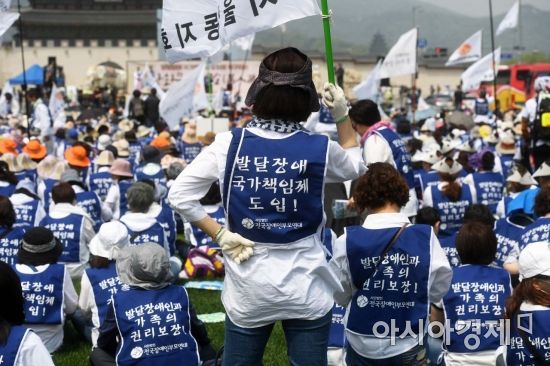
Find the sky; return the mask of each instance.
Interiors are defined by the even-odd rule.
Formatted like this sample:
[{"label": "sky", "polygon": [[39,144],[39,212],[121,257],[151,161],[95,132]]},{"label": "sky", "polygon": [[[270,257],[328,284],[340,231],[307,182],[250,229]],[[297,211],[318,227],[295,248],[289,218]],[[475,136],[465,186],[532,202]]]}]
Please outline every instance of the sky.
[{"label": "sky", "polygon": [[[421,0],[427,3],[435,5],[469,16],[480,16],[478,17],[488,16],[489,12],[488,0]],[[514,4],[516,0],[493,0],[493,11],[495,15],[501,15],[508,11],[510,7]],[[521,0],[521,4],[528,4],[545,11],[550,11],[550,0]]]}]

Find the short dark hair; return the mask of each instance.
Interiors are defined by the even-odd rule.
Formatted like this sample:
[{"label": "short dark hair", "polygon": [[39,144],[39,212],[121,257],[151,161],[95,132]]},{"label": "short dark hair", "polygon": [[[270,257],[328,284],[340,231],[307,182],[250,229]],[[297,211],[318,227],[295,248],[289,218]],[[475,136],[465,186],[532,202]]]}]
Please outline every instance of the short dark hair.
[{"label": "short dark hair", "polygon": [[493,215],[491,211],[488,206],[481,204],[471,204],[466,208],[463,220],[464,223],[473,222],[478,222],[487,225],[492,228],[494,225],[495,220]]},{"label": "short dark hair", "polygon": [[9,299],[9,301],[2,301],[0,304],[0,344],[5,345],[10,332],[11,326],[24,324],[23,323],[25,319],[24,308],[24,302],[22,294],[22,290],[20,280],[18,276],[12,267],[4,262],[0,261],[0,290],[4,298],[5,299]]},{"label": "short dark hair", "polygon": [[541,190],[537,195],[535,199],[535,205],[534,209],[535,213],[538,217],[541,217],[546,215],[550,213],[550,187],[546,187],[541,189]]},{"label": "short dark hair", "polygon": [[102,125],[100,125],[97,129],[98,136],[102,135],[103,134],[109,134],[109,126],[104,124]]},{"label": "short dark hair", "polygon": [[378,106],[374,101],[367,99],[363,99],[365,100],[360,100],[352,104],[348,114],[351,120],[356,123],[362,125],[371,126],[375,124],[381,120],[381,116],[379,111]]},{"label": "short dark hair", "polygon": [[422,209],[418,210],[416,218],[416,224],[421,224],[428,225],[434,227],[436,223],[441,221],[440,215],[439,213],[435,208],[427,206],[428,207],[423,207]]},{"label": "short dark hair", "polygon": [[76,195],[73,188],[71,184],[67,182],[63,182],[65,183],[60,183],[54,186],[52,190],[52,199],[56,204],[61,203],[74,203],[76,199]]},{"label": "short dark hair", "polygon": [[222,199],[221,196],[219,183],[216,180],[211,186],[208,192],[207,193],[204,197],[200,199],[200,203],[203,205],[214,205],[220,203]]},{"label": "short dark hair", "polygon": [[409,200],[409,189],[406,182],[401,175],[391,164],[385,163],[374,163],[369,165],[367,173],[360,178],[353,196],[356,204],[361,210],[368,209],[378,209],[389,203],[393,203],[400,207],[405,206]]},{"label": "short dark hair", "polygon": [[157,92],[156,88],[152,88],[150,91],[150,93],[154,96],[156,96]]},{"label": "short dark hair", "polygon": [[482,155],[481,160],[481,166],[484,171],[491,171],[494,169],[495,163],[495,156],[492,152],[488,151]]},{"label": "short dark hair", "polygon": [[41,93],[39,89],[37,88],[31,88],[27,91],[26,96],[29,98],[33,99],[37,99],[41,97]]},{"label": "short dark hair", "polygon": [[134,90],[132,94],[133,94],[133,97],[138,98],[141,96],[141,91],[136,89],[137,90]]},{"label": "short dark hair", "polygon": [[456,248],[462,264],[471,264],[488,265],[492,263],[496,257],[497,247],[497,239],[492,227],[491,227],[480,222],[468,222],[462,226],[458,233],[456,240]]},{"label": "short dark hair", "polygon": [[13,205],[8,197],[4,196],[0,196],[0,225],[10,229],[12,228],[16,221],[16,213],[14,209]]},{"label": "short dark hair", "polygon": [[133,212],[146,213],[155,200],[155,189],[149,184],[145,182],[136,182],[128,189],[127,194],[127,200],[129,209]]},{"label": "short dark hair", "polygon": [[[258,117],[264,119],[280,119],[284,121],[302,122],[307,120],[310,115],[313,111],[311,103],[311,99],[310,92],[301,88],[296,88],[289,85],[269,85],[264,88],[257,94],[255,102],[252,109],[254,114]],[[304,55],[298,53],[290,48],[286,48],[271,54],[263,61],[265,65],[269,70],[276,71],[283,73],[293,73],[301,70],[307,60]]]}]

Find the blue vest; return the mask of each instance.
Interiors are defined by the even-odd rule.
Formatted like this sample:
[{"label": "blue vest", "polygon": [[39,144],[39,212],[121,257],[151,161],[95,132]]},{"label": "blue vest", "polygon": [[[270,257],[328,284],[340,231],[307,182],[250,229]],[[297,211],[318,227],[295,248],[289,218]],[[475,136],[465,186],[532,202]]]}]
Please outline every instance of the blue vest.
[{"label": "blue vest", "polygon": [[149,228],[145,230],[137,232],[133,231],[128,227],[127,227],[130,238],[131,245],[137,245],[147,243],[156,243],[164,247],[165,232],[162,226],[157,222]]},{"label": "blue vest", "polygon": [[[500,268],[480,265],[464,265],[453,269],[453,277],[450,289],[443,299],[443,303],[445,311],[445,318],[450,322],[450,326],[453,331],[449,332],[450,338],[445,340],[447,350],[451,352],[468,353],[490,350],[495,350],[500,346],[499,330],[499,320],[503,318],[505,307],[505,301],[510,295],[511,284],[509,273]],[[474,349],[468,349],[467,344],[472,348],[476,345],[469,341],[471,335],[478,335],[479,346]],[[491,327],[495,331],[486,335]]]},{"label": "blue vest", "polygon": [[331,348],[343,348],[345,343],[345,330],[344,319],[346,308],[335,304],[332,311],[332,320],[330,329],[328,347]]},{"label": "blue vest", "polygon": [[24,299],[25,323],[30,324],[62,324],[64,319],[63,310],[64,286],[65,266],[61,264],[51,264],[43,272],[28,274],[19,271],[14,267],[20,279]]},{"label": "blue vest", "polygon": [[328,137],[299,131],[280,139],[269,139],[258,136],[246,129],[235,129],[231,131],[233,136],[229,149],[226,164],[224,186],[224,204],[228,217],[228,227],[233,231],[252,241],[262,243],[291,243],[315,234],[323,222],[323,191],[328,145]]},{"label": "blue vest", "polygon": [[23,326],[11,326],[8,338],[6,344],[2,345],[0,343],[0,365],[5,366],[11,366],[15,365],[19,352],[22,343],[26,335],[29,330]]},{"label": "blue vest", "polygon": [[349,305],[350,309],[346,328],[356,334],[374,336],[375,323],[383,319],[387,321],[390,327],[390,319],[395,321],[396,328],[404,329],[408,323],[414,334],[425,331],[419,328],[421,320],[426,324],[429,309],[428,282],[430,271],[431,254],[430,241],[432,229],[426,225],[412,225],[405,230],[389,252],[388,256],[374,272],[384,249],[400,228],[392,228],[373,230],[358,226],[348,227],[346,231],[347,238],[346,247],[352,282],[357,289]]},{"label": "blue vest", "polygon": [[90,268],[86,269],[86,274],[90,282],[94,295],[94,300],[98,310],[99,324],[102,324],[106,316],[108,307],[111,302],[111,297],[118,292],[122,285],[116,271],[116,263],[112,260],[106,268]]},{"label": "blue vest", "polygon": [[43,226],[52,231],[55,236],[63,245],[63,250],[58,262],[71,263],[78,263],[80,260],[80,239],[84,218],[82,215],[74,214],[67,215],[67,217],[56,219],[48,215],[41,221],[40,226]]},{"label": "blue vest", "polygon": [[89,184],[90,190],[98,195],[102,201],[106,198],[110,187],[113,183],[111,173],[107,172],[100,172],[91,174],[89,180]]},{"label": "blue vest", "polygon": [[167,183],[166,177],[163,170],[161,169],[156,173],[152,175],[149,175],[143,172],[143,166],[138,166],[136,169],[135,175],[136,181],[145,180],[150,180],[154,182],[156,186],[161,185],[165,187],[166,187]]},{"label": "blue vest", "polygon": [[197,343],[191,334],[189,311],[189,302],[186,290],[182,286],[171,285],[162,289],[154,290],[145,290],[134,288],[124,291],[118,291],[113,297],[116,321],[121,340],[116,356],[117,365],[122,366],[128,365],[151,366],[197,366],[199,362]]},{"label": "blue vest", "polygon": [[142,145],[138,142],[134,142],[129,144],[129,155],[128,160],[133,164],[137,164],[139,161],[140,153],[141,155]]},{"label": "blue vest", "polygon": [[129,179],[124,179],[126,180],[121,180],[118,182],[119,192],[119,205],[120,217],[122,217],[128,210],[127,192],[130,187],[134,184],[134,181]]},{"label": "blue vest", "polygon": [[6,186],[0,186],[0,194],[1,196],[10,197],[14,192],[16,188],[16,185],[10,184]]},{"label": "blue vest", "polygon": [[30,180],[32,182],[36,182],[37,174],[36,170],[34,169],[30,169],[32,170],[23,170],[19,172],[15,172],[14,174],[17,178],[19,182],[26,179]]},{"label": "blue vest", "polygon": [[375,131],[375,133],[381,137],[386,140],[391,149],[392,153],[397,169],[401,174],[406,181],[409,188],[414,188],[414,176],[412,167],[410,154],[407,152],[404,141],[394,132],[388,128],[382,128]]},{"label": "blue vest", "polygon": [[[517,330],[517,325],[518,318],[524,330],[525,334],[531,342],[531,343],[538,352],[539,357],[550,363],[550,352],[549,348],[550,342],[550,310],[529,311],[520,311],[517,317],[511,322],[510,331],[510,343],[507,348],[507,366],[536,366],[541,365],[532,356],[528,346],[527,346]],[[532,334],[528,334],[529,324],[529,316],[531,316]]]},{"label": "blue vest", "polygon": [[522,231],[519,242],[520,250],[522,250],[529,244],[537,242],[545,241],[548,243],[550,240],[550,218],[541,217],[537,219],[534,223],[528,226]]},{"label": "blue vest", "polygon": [[472,202],[472,196],[471,191],[468,185],[462,185],[461,195],[458,201],[453,202],[439,190],[437,186],[431,187],[433,206],[440,215],[441,220],[440,233],[441,236],[448,236],[457,232],[462,225],[465,212],[467,208]]},{"label": "blue vest", "polygon": [[13,206],[16,213],[17,220],[13,227],[19,227],[30,228],[35,226],[35,222],[38,209],[40,202],[39,200],[33,200],[26,203],[21,204]]},{"label": "blue vest", "polygon": [[[212,241],[211,237],[206,234],[196,226],[192,225],[192,229],[193,235],[197,244],[197,246],[208,245],[209,247],[219,249],[219,244]],[[225,226],[226,222],[225,217],[225,212],[223,207],[219,207],[217,211],[209,214],[216,222],[222,226]]]},{"label": "blue vest", "polygon": [[51,194],[53,187],[60,181],[48,178],[43,181],[45,185],[44,196],[44,207],[47,212],[49,212],[50,203],[51,199]]},{"label": "blue vest", "polygon": [[502,174],[504,178],[507,178],[513,166],[514,162],[514,155],[512,154],[502,154],[504,155],[499,155],[500,157]]},{"label": "blue vest", "polygon": [[475,102],[475,104],[474,111],[475,115],[480,115],[485,116],[489,114],[489,104],[487,100],[488,99],[483,99],[477,98]]},{"label": "blue vest", "polygon": [[504,187],[505,187],[503,176],[499,173],[488,172],[478,173],[480,172],[472,174],[476,190],[477,202],[488,206],[492,213],[495,214],[498,203],[500,202],[503,196]]},{"label": "blue vest", "polygon": [[422,193],[428,187],[436,186],[440,183],[440,178],[439,173],[435,171],[431,171],[427,172],[424,170],[422,170],[419,175],[420,182]]},{"label": "blue vest", "polygon": [[186,161],[187,164],[190,164],[200,153],[203,147],[203,144],[199,142],[191,144],[180,141],[179,145],[178,143],[178,148],[182,159]]},{"label": "blue vest", "polygon": [[495,266],[502,267],[513,248],[519,250],[519,243],[518,241],[524,229],[523,227],[511,223],[506,217],[496,222],[494,231],[497,239],[497,252],[494,264]]},{"label": "blue vest", "polygon": [[458,267],[460,264],[460,259],[456,247],[456,241],[457,233],[451,234],[453,235],[439,237],[440,244],[443,250],[447,256],[448,260],[452,267]]},{"label": "blue vest", "polygon": [[176,228],[175,213],[170,206],[166,205],[167,204],[162,204],[162,208],[160,213],[157,217],[157,222],[161,225],[165,232],[169,247],[171,255],[174,255],[176,249],[175,246],[177,233]]},{"label": "blue vest", "polygon": [[102,224],[103,222],[102,217],[102,213],[101,202],[98,196],[94,192],[86,191],[84,192],[76,193],[76,201],[77,206],[81,208],[88,213],[94,224],[94,230],[97,232]]},{"label": "blue vest", "polygon": [[325,124],[335,124],[335,121],[329,108],[325,107],[323,103],[320,103],[319,118],[319,122]]},{"label": "blue vest", "polygon": [[0,227],[0,260],[8,264],[14,266],[17,262],[17,255],[20,242],[25,232],[25,230],[21,228],[12,228],[11,230],[5,227]]}]

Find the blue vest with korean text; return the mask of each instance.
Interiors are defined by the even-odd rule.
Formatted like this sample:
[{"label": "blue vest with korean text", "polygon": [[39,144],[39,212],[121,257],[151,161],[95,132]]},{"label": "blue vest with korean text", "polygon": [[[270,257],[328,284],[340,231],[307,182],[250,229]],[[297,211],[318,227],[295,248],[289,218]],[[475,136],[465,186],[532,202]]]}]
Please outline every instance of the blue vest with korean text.
[{"label": "blue vest with korean text", "polygon": [[0,227],[0,260],[8,264],[14,266],[17,262],[17,255],[20,242],[25,232],[25,230],[21,228],[12,228],[11,230],[5,227]]},{"label": "blue vest with korean text", "polygon": [[0,187],[0,194],[1,196],[10,197],[14,192],[16,188],[16,185],[12,184],[7,184],[9,185],[1,186]]},{"label": "blue vest with korean text", "polygon": [[[219,244],[214,242],[210,236],[206,234],[196,226],[192,225],[193,235],[195,239],[198,246],[207,245],[211,248],[219,249]],[[215,220],[219,224],[224,227],[226,223],[225,216],[225,212],[223,208],[224,207],[220,207],[214,212],[208,215]]]},{"label": "blue vest with korean text", "polygon": [[513,166],[514,162],[514,155],[512,154],[503,154],[498,156],[500,156],[502,174],[503,178],[507,178]]},{"label": "blue vest with korean text", "polygon": [[60,181],[48,178],[43,181],[45,186],[44,195],[44,207],[47,212],[49,212],[49,210],[51,199],[51,194],[53,187]]},{"label": "blue vest with korean text", "polygon": [[111,302],[112,295],[116,294],[122,285],[118,277],[116,269],[116,263],[112,260],[106,268],[90,268],[86,269],[86,274],[90,282],[94,295],[94,299],[98,310],[99,324],[102,324],[106,316],[108,307]]},{"label": "blue vest with korean text", "polygon": [[189,302],[186,290],[182,286],[171,285],[162,289],[150,290],[145,290],[134,288],[118,291],[113,297],[116,321],[121,340],[116,356],[117,366],[133,365],[146,366],[197,366],[199,363],[197,343],[191,334],[189,311]]},{"label": "blue vest with korean text", "polygon": [[258,136],[246,129],[232,129],[233,138],[228,151],[224,184],[224,203],[228,216],[228,226],[231,231],[236,232],[253,242],[284,244],[303,239],[316,233],[323,221],[323,191],[328,145],[328,137],[319,135],[314,135],[300,131],[292,133],[281,139],[271,139]]},{"label": "blue vest with korean text", "polygon": [[438,185],[440,181],[440,177],[438,172],[434,171],[425,172],[423,169],[419,176],[422,192],[426,189],[426,188]]},{"label": "blue vest with korean text", "polygon": [[465,212],[467,208],[472,202],[472,196],[471,191],[468,185],[462,185],[461,195],[458,201],[453,202],[446,196],[443,193],[436,185],[431,188],[433,206],[438,212],[440,214],[441,222],[439,236],[448,236],[457,232],[462,225]]},{"label": "blue vest with korean text", "polygon": [[320,123],[329,124],[335,124],[335,121],[329,108],[328,108],[322,103],[320,103],[319,116],[319,121]]},{"label": "blue vest with korean text", "polygon": [[475,115],[480,115],[485,116],[489,114],[489,102],[485,99],[477,98],[475,102],[475,103],[474,109]]},{"label": "blue vest with korean text", "polygon": [[456,247],[456,242],[457,232],[449,236],[443,236],[439,237],[440,244],[448,259],[448,260],[452,267],[456,267],[460,265],[460,259]]},{"label": "blue vest with korean text", "polygon": [[35,222],[38,209],[40,202],[39,200],[33,200],[28,202],[16,205],[13,206],[16,213],[16,217],[17,219],[14,227],[30,228],[35,226]]},{"label": "blue vest with korean text", "polygon": [[187,164],[190,164],[200,153],[203,147],[203,144],[199,142],[195,143],[186,143],[182,141],[180,141],[178,145],[178,149],[180,153],[181,158],[186,161]]},{"label": "blue vest with korean text", "polygon": [[86,191],[84,192],[76,193],[76,201],[77,206],[82,208],[89,215],[92,220],[94,224],[94,230],[97,232],[102,224],[103,223],[102,216],[102,211],[101,202],[98,196],[94,192]]},{"label": "blue vest with korean text", "polygon": [[120,180],[118,183],[120,196],[119,197],[119,205],[120,217],[122,217],[128,210],[127,196],[127,192],[134,182],[133,180],[126,179],[124,180]]},{"label": "blue vest with korean text", "polygon": [[494,231],[497,239],[497,251],[494,266],[502,267],[510,254],[514,249],[519,251],[519,239],[524,229],[523,227],[513,224],[506,217],[496,222]]},{"label": "blue vest with korean text", "polygon": [[404,141],[394,132],[388,128],[382,128],[375,131],[375,133],[381,137],[386,140],[391,150],[397,169],[401,174],[406,181],[409,188],[414,188],[414,176],[412,167],[410,154],[407,152]]},{"label": "blue vest with korean text", "polygon": [[136,164],[139,162],[139,158],[141,154],[142,146],[140,142],[133,142],[129,144],[129,155],[128,159],[131,163],[132,164]]},{"label": "blue vest with korean text", "polygon": [[329,336],[328,348],[343,348],[345,343],[345,330],[344,319],[346,308],[335,304],[332,310],[332,318]]},{"label": "blue vest with korean text", "polygon": [[11,326],[8,338],[5,344],[0,344],[0,365],[5,366],[11,366],[15,365],[19,352],[21,345],[26,335],[29,330],[23,326]]},{"label": "blue vest with korean text", "polygon": [[429,309],[428,282],[430,273],[431,251],[430,244],[432,228],[426,225],[413,225],[406,228],[388,254],[387,258],[376,268],[383,251],[400,228],[366,229],[360,226],[348,227],[346,231],[347,238],[346,247],[352,282],[357,289],[350,303],[350,310],[346,327],[356,334],[372,336],[375,332],[382,333],[384,328],[375,324],[384,319],[389,329],[391,320],[401,330],[409,329],[412,334],[423,334]]},{"label": "blue vest with korean text", "polygon": [[155,243],[160,245],[164,248],[165,232],[162,226],[156,221],[152,226],[142,231],[134,231],[127,227],[131,245],[137,245],[147,243]]},{"label": "blue vest with korean text", "polygon": [[[517,322],[519,321],[527,339],[531,342],[532,346],[537,352],[538,357],[546,362],[550,362],[550,309],[545,310],[528,311],[520,311],[511,323],[510,330],[510,342],[507,348],[507,366],[539,366],[540,364],[532,355],[528,346],[520,335],[517,329]],[[527,331],[531,328],[531,332]]]},{"label": "blue vest with korean text", "polygon": [[505,188],[503,176],[499,173],[487,172],[479,173],[480,172],[472,174],[476,190],[477,202],[488,206],[492,213],[495,214],[497,206],[503,196],[504,186]]},{"label": "blue vest with korean text", "polygon": [[447,350],[451,352],[468,353],[497,349],[500,343],[499,330],[501,325],[499,321],[503,318],[505,307],[505,301],[510,295],[511,286],[509,274],[503,269],[489,266],[477,265],[464,265],[453,269],[453,277],[450,289],[443,299],[445,317],[450,323],[450,337],[445,342]]},{"label": "blue vest with korean text", "polygon": [[20,279],[24,301],[25,323],[30,324],[62,324],[64,319],[63,310],[64,286],[65,266],[61,264],[51,264],[42,272],[37,272],[30,274],[20,272],[15,265],[14,267]]},{"label": "blue vest with korean text", "polygon": [[109,172],[100,172],[98,173],[94,173],[90,175],[89,180],[89,186],[91,191],[95,193],[99,196],[101,200],[105,200],[108,193],[110,187],[113,183],[111,175]]},{"label": "blue vest with korean text", "polygon": [[84,218],[82,215],[75,214],[71,214],[63,218],[53,218],[48,215],[41,221],[40,226],[43,226],[52,231],[55,236],[63,245],[63,250],[58,262],[71,263],[78,263],[80,260],[80,239]]},{"label": "blue vest with korean text", "polygon": [[175,212],[168,205],[163,203],[161,211],[157,217],[157,222],[161,225],[165,232],[169,247],[171,256],[175,253],[176,247],[175,249],[176,235],[177,237],[176,227]]},{"label": "blue vest with korean text", "polygon": [[543,217],[538,219],[532,224],[526,227],[522,232],[519,240],[520,250],[523,250],[527,245],[532,243],[544,241],[548,243],[550,240],[550,218]]}]

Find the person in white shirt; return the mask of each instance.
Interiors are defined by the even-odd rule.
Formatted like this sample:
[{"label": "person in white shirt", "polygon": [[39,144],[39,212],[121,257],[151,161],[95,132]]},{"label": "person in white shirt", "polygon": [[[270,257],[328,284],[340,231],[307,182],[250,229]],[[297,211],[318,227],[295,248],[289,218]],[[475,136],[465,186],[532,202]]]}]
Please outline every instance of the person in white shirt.
[{"label": "person in white shirt", "polygon": [[[261,365],[264,350],[275,321],[282,321],[287,339],[290,362],[294,365],[326,365],[328,337],[333,304],[332,291],[338,286],[326,263],[321,236],[325,221],[322,205],[324,183],[351,180],[360,176],[365,170],[353,131],[347,117],[347,103],[343,91],[333,85],[326,85],[324,99],[338,125],[340,145],[326,137],[305,132],[301,124],[319,107],[318,95],[312,82],[312,64],[309,58],[293,47],[272,53],[261,63],[259,75],[248,93],[246,103],[253,106],[254,117],[245,128],[218,134],[214,143],[204,149],[179,176],[170,188],[169,201],[178,213],[217,242],[225,255],[226,276],[222,299],[226,312],[224,365]],[[221,187],[228,219],[227,227],[223,227],[209,216],[199,202],[218,179]]]},{"label": "person in white shirt", "polygon": [[[66,266],[57,262],[63,250],[61,242],[55,237],[51,231],[43,227],[37,227],[27,231],[22,239],[18,255],[18,264],[16,264],[15,269],[21,281],[25,310],[25,323],[31,329],[42,339],[47,350],[51,353],[57,350],[63,343],[64,332],[63,328],[66,316],[71,316],[77,309],[78,297]],[[43,303],[38,302],[36,296],[43,296],[48,300]]]},{"label": "person in white shirt", "polygon": [[[412,225],[406,215],[400,211],[408,199],[408,187],[399,172],[388,163],[374,163],[359,181],[354,197],[357,206],[368,214],[362,226],[347,227],[345,234],[336,240],[330,265],[343,288],[334,294],[335,302],[347,308],[345,320],[347,345],[346,362],[348,366],[361,365],[420,365],[426,358],[426,350],[419,341],[427,334],[427,321],[431,303],[439,302],[448,291],[452,275],[450,264],[432,228],[427,225]],[[414,334],[405,334],[405,328],[411,329]],[[380,321],[386,325],[387,334],[380,325]]]},{"label": "person in white shirt", "polygon": [[27,92],[27,102],[31,104],[33,110],[31,118],[31,127],[40,129],[40,137],[42,141],[47,147],[49,152],[53,152],[53,138],[52,140],[53,130],[52,128],[53,122],[48,108],[40,97],[39,91],[34,87]]},{"label": "person in white shirt", "polygon": [[0,116],[4,117],[5,118],[10,115],[16,116],[19,115],[20,109],[19,103],[14,99],[12,94],[10,93],[5,93],[4,96],[5,97],[0,100]]},{"label": "person in white shirt", "polygon": [[0,293],[2,293],[5,299],[10,299],[10,301],[2,301],[0,304],[0,360],[7,365],[20,366],[32,366],[37,365],[54,366],[51,356],[38,335],[34,332],[23,325],[25,319],[24,314],[24,298],[21,296],[22,292],[21,283],[16,272],[7,264],[0,262]]}]

